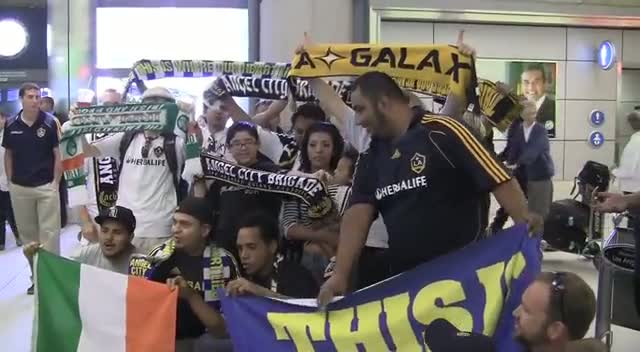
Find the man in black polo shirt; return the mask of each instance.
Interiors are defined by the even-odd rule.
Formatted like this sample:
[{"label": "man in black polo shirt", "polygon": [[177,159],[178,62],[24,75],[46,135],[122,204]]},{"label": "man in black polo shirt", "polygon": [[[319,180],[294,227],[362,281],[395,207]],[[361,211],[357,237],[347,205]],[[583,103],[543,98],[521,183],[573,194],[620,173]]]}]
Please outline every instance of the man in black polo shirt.
[{"label": "man in black polo shirt", "polygon": [[278,252],[279,225],[273,217],[260,213],[255,213],[244,218],[240,223],[236,243],[245,278],[239,278],[227,284],[227,291],[232,295],[241,295],[248,294],[281,298],[308,298],[315,297],[318,291],[317,284],[309,271],[300,265],[292,261],[278,261],[277,250]]},{"label": "man in black polo shirt", "polygon": [[404,272],[432,259],[456,250],[475,240],[482,233],[480,214],[481,198],[491,191],[517,224],[528,221],[529,216],[524,196],[518,185],[503,167],[462,123],[447,117],[431,115],[415,115],[402,91],[388,75],[378,72],[368,72],[355,81],[352,102],[358,124],[367,129],[373,137],[369,150],[360,156],[356,170],[350,206],[343,216],[335,272],[322,288],[319,297],[319,305],[327,304],[334,295],[345,293],[352,267],[364,244],[369,227],[379,211],[382,215],[389,234],[389,261],[392,275]]},{"label": "man in black polo shirt", "polygon": [[[59,253],[60,209],[58,186],[62,175],[61,155],[58,148],[59,144],[58,130],[54,117],[40,110],[40,88],[32,83],[26,83],[20,88],[19,93],[23,109],[5,127],[2,145],[6,150],[4,164],[7,175],[13,208],[18,229],[25,242],[41,242],[45,249],[53,253]],[[33,286],[28,291],[29,295],[33,293]]]}]

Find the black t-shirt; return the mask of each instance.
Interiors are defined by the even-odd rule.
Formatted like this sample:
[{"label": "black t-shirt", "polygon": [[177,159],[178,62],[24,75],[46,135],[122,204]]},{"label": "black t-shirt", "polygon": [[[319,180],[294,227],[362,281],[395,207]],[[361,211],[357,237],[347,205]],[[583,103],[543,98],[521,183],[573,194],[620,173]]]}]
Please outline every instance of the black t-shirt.
[{"label": "black t-shirt", "polygon": [[[162,263],[156,268],[151,276],[151,280],[164,283],[167,279],[182,276],[194,290],[195,290],[204,298],[203,277],[203,261],[202,256],[191,256],[181,251],[176,251],[168,260]],[[191,309],[189,302],[179,298],[177,306],[177,316],[176,339],[195,338],[205,333],[206,329],[204,325]]]},{"label": "black t-shirt", "polygon": [[[53,181],[55,156],[54,151],[59,145],[58,127],[53,116],[41,111],[33,125],[29,126],[21,119],[22,110],[16,117],[8,121],[3,133],[2,146],[11,151],[13,156],[13,174],[10,182],[25,187],[36,187],[44,185]],[[67,146],[67,152],[73,156],[78,147],[70,142]]]},{"label": "black t-shirt", "polygon": [[279,263],[276,272],[266,278],[251,278],[251,281],[267,289],[272,289],[272,277],[276,284],[276,292],[282,295],[293,298],[316,298],[319,290],[318,285],[311,274],[307,269],[295,262],[285,260]]},{"label": "black t-shirt", "polygon": [[373,139],[369,150],[361,155],[357,164],[352,195],[350,204],[367,203],[374,205],[382,215],[389,234],[389,258],[393,274],[408,270],[424,262],[462,247],[475,239],[480,232],[482,199],[499,184],[509,181],[511,177],[507,171],[462,123],[447,117],[430,115],[417,116],[410,128],[404,135],[395,141]]},{"label": "black t-shirt", "polygon": [[[276,194],[258,191],[235,186],[216,181],[212,186],[208,193],[208,197],[212,204],[213,208],[217,215],[216,228],[214,235],[214,239],[219,246],[231,252],[237,257],[236,240],[239,222],[243,215],[254,212],[261,211],[272,216],[276,219],[278,218],[281,204],[280,196]],[[269,160],[260,159],[257,163],[250,168],[254,169],[278,173],[279,169],[274,163]]]}]

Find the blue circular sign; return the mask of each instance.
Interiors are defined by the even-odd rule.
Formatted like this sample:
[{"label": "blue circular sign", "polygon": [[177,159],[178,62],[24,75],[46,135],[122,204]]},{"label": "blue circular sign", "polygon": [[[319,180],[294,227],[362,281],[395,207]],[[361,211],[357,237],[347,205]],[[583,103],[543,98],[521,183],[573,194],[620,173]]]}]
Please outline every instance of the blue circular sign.
[{"label": "blue circular sign", "polygon": [[616,58],[616,52],[615,47],[611,41],[606,40],[599,45],[598,52],[598,57],[597,59],[598,63],[603,70],[608,70],[614,65]]},{"label": "blue circular sign", "polygon": [[590,114],[590,121],[593,126],[601,126],[604,124],[605,120],[605,116],[604,112],[601,111],[596,109],[597,110],[593,110]]},{"label": "blue circular sign", "polygon": [[592,131],[589,135],[588,141],[591,146],[595,148],[599,148],[603,145],[605,141],[604,136],[601,132],[597,131]]}]

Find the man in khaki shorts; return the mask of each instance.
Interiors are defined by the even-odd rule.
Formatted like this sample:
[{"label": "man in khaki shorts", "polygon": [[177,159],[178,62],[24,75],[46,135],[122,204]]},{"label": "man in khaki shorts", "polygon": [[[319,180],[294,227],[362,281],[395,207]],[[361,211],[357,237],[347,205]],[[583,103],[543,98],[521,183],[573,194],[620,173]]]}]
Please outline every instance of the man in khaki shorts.
[{"label": "man in khaki shorts", "polygon": [[[46,250],[58,255],[59,251],[60,214],[59,185],[62,174],[62,166],[59,145],[58,127],[53,116],[40,110],[40,88],[32,83],[25,83],[18,91],[23,108],[16,117],[7,122],[4,132],[2,146],[6,149],[4,161],[16,223],[21,236],[27,242],[40,242]],[[33,294],[33,284],[26,293]]]}]

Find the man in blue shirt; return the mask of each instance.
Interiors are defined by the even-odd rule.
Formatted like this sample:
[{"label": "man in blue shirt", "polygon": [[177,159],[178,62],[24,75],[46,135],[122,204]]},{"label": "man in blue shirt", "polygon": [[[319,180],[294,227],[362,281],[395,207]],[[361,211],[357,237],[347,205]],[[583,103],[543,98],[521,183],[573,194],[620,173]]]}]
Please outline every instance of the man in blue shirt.
[{"label": "man in blue shirt", "polygon": [[461,248],[480,237],[481,231],[480,207],[483,197],[491,192],[516,223],[527,222],[529,218],[525,199],[518,185],[504,168],[463,124],[449,117],[417,114],[409,107],[407,98],[390,76],[379,72],[369,72],[355,80],[352,103],[357,123],[368,130],[373,137],[369,149],[361,155],[357,163],[350,205],[344,214],[340,230],[339,244],[334,274],[322,287],[319,297],[320,305],[328,303],[334,295],[345,293],[353,265],[364,245],[369,228],[378,213],[382,215],[388,231],[389,241],[388,259],[392,274],[399,274],[423,263]]},{"label": "man in blue shirt", "polygon": [[[4,163],[9,185],[9,189],[18,229],[22,237],[27,243],[40,241],[45,249],[55,254],[59,254],[60,209],[58,185],[62,175],[61,155],[59,149],[59,138],[57,126],[53,116],[40,110],[40,88],[32,83],[26,83],[19,89],[19,94],[23,108],[14,119],[8,122],[4,130],[2,146],[6,149]],[[33,285],[26,293],[33,294]]]}]

